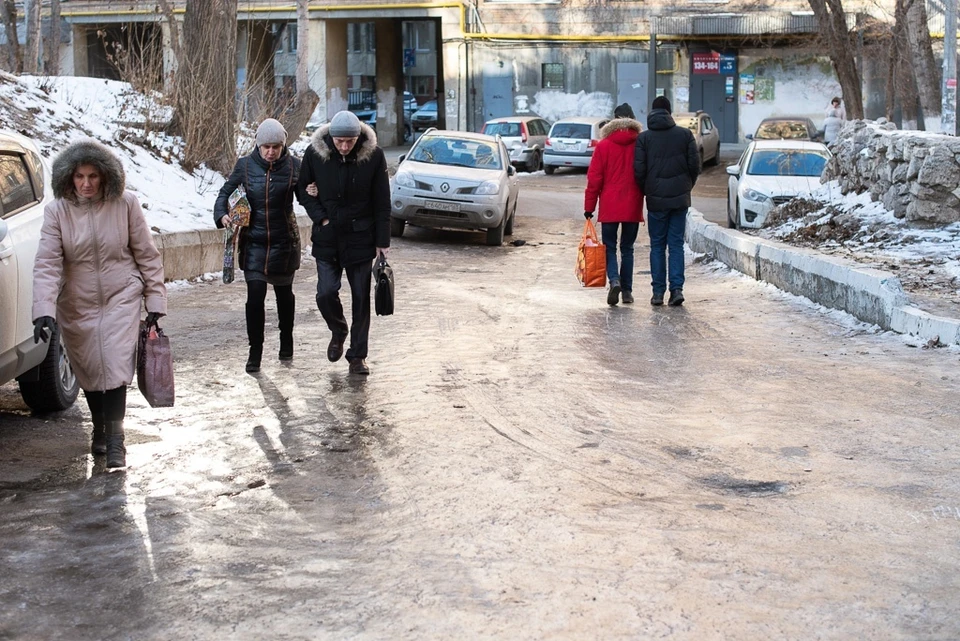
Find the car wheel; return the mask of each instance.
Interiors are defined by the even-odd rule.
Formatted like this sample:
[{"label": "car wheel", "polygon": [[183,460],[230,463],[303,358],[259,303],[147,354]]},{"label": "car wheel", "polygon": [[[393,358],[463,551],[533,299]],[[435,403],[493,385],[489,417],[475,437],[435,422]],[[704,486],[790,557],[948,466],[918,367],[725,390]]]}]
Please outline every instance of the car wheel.
[{"label": "car wheel", "polygon": [[504,236],[513,236],[513,228],[514,224],[517,205],[516,199],[515,200],[509,216],[506,223],[504,230]]},{"label": "car wheel", "polygon": [[546,175],[552,175],[556,172],[556,167],[554,166],[548,165],[544,165],[544,170]]},{"label": "car wheel", "polygon": [[489,246],[498,246],[502,245],[505,233],[505,228],[507,217],[505,216],[497,227],[488,229],[486,233],[486,244]]},{"label": "car wheel", "polygon": [[533,155],[527,165],[527,172],[532,173],[537,171],[541,168],[542,162],[542,158],[541,153],[538,151],[533,153]]},{"label": "car wheel", "polygon": [[43,362],[37,366],[39,371],[39,380],[32,381],[26,380],[19,381],[20,393],[26,404],[36,413],[47,413],[65,410],[74,404],[79,394],[79,384],[73,372],[62,343],[59,327],[57,325],[50,336],[48,352]]},{"label": "car wheel", "polygon": [[406,221],[403,219],[392,217],[390,219],[390,232],[392,237],[402,237],[405,231]]},{"label": "car wheel", "polygon": [[716,148],[714,156],[712,157],[708,163],[711,166],[717,166],[719,162],[719,153],[720,149],[718,144],[718,147]]}]

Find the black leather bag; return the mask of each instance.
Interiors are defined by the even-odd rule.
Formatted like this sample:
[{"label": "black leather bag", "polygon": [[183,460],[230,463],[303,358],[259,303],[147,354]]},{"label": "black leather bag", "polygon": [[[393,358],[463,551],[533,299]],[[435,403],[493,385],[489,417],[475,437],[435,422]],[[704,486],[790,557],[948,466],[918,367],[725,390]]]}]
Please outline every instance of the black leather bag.
[{"label": "black leather bag", "polygon": [[385,257],[381,252],[378,257],[376,265],[374,269],[375,285],[375,309],[376,315],[392,315],[394,312],[394,278],[393,271],[387,262]]}]

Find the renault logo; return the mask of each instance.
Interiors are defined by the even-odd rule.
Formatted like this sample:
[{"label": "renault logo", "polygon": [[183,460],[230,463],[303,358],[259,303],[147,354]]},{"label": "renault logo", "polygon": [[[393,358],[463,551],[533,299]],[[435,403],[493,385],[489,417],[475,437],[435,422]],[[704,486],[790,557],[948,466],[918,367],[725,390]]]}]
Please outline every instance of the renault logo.
[{"label": "renault logo", "polygon": [[447,193],[450,189],[450,185],[445,182],[440,185],[440,188],[443,193]]}]

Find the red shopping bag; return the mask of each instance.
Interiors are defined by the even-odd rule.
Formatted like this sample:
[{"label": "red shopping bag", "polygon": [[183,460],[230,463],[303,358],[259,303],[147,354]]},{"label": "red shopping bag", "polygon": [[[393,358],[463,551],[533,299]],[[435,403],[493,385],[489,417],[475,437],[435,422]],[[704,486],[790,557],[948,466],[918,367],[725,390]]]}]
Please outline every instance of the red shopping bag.
[{"label": "red shopping bag", "polygon": [[594,224],[588,218],[585,222],[584,230],[578,248],[577,261],[575,271],[577,277],[583,287],[606,287],[606,249],[599,241]]}]

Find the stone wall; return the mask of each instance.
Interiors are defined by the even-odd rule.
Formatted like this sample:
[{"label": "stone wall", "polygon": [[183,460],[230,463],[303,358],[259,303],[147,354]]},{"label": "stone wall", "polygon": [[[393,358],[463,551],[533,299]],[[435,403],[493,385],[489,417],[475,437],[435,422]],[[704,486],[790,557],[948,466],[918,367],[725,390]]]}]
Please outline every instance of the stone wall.
[{"label": "stone wall", "polygon": [[847,124],[831,147],[834,155],[824,171],[822,181],[838,180],[843,193],[869,191],[874,201],[879,201],[898,218],[921,224],[941,225],[960,221],[960,141],[957,137],[917,131],[900,131],[891,123],[881,119],[877,121],[853,121]]}]

